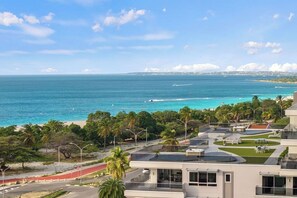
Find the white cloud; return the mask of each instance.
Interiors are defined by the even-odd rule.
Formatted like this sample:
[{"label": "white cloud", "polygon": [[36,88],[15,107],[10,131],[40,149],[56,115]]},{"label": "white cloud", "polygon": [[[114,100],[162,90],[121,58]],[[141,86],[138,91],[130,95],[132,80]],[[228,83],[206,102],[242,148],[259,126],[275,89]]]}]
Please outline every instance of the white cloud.
[{"label": "white cloud", "polygon": [[47,14],[49,15],[44,16],[43,19],[44,22],[49,22],[53,20],[53,18],[55,15],[55,14],[51,12],[49,13]]},{"label": "white cloud", "polygon": [[50,67],[48,68],[42,69],[41,72],[46,73],[56,73],[58,70],[56,68]]},{"label": "white cloud", "polygon": [[245,43],[244,42],[244,47],[247,51],[248,54],[253,55],[257,53],[260,49],[266,48],[271,49],[271,53],[277,54],[282,52],[282,49],[280,43],[272,42],[262,42],[250,41]]},{"label": "white cloud", "polygon": [[50,39],[36,39],[34,40],[24,40],[25,43],[36,45],[48,45],[53,44],[56,42]]},{"label": "white cloud", "polygon": [[108,26],[111,25],[119,25],[117,26],[123,25],[136,20],[140,17],[144,15],[145,15],[146,11],[144,9],[138,10],[130,9],[132,10],[127,11],[123,10],[119,15],[120,16],[109,16],[105,17],[104,21],[104,25]]},{"label": "white cloud", "polygon": [[275,54],[279,54],[283,51],[282,48],[275,48],[277,49],[272,49],[272,53]]},{"label": "white cloud", "polygon": [[294,13],[290,12],[288,18],[289,21],[291,21],[295,15]]},{"label": "white cloud", "polygon": [[0,52],[0,56],[7,56],[20,55],[24,55],[29,53],[27,51],[13,50],[11,51]]},{"label": "white cloud", "polygon": [[227,66],[225,70],[225,71],[229,72],[232,71],[236,71],[236,68],[233,66]]},{"label": "white cloud", "polygon": [[202,19],[203,21],[207,21],[208,19],[207,15],[206,17],[205,15]]},{"label": "white cloud", "polygon": [[243,65],[237,68],[237,71],[267,71],[267,67],[265,65],[254,63],[250,63]]},{"label": "white cloud", "polygon": [[148,34],[137,36],[127,36],[129,37],[117,36],[113,37],[114,39],[123,40],[142,40],[146,41],[161,40],[167,40],[172,39],[174,38],[174,34],[173,33],[165,32],[159,32],[161,33],[156,33]]},{"label": "white cloud", "polygon": [[273,19],[277,19],[281,16],[278,14],[274,14],[273,17]]},{"label": "white cloud", "polygon": [[52,34],[55,32],[53,29],[46,27],[39,26],[35,26],[24,24],[23,24],[20,26],[21,28],[24,32],[26,34],[37,37],[41,37],[41,38],[50,36]]},{"label": "white cloud", "polygon": [[165,12],[168,10],[165,8],[163,8],[162,11]]},{"label": "white cloud", "polygon": [[160,68],[154,67],[147,67],[147,69],[146,67],[144,71],[147,72],[160,72],[161,71]]},{"label": "white cloud", "polygon": [[0,25],[8,26],[13,25],[21,24],[23,23],[23,19],[17,17],[17,16],[10,12],[0,12]]},{"label": "white cloud", "polygon": [[190,49],[190,45],[186,44],[187,45],[184,45],[183,49],[185,50]]},{"label": "white cloud", "polygon": [[99,23],[96,23],[92,26],[92,30],[95,32],[101,32],[103,29]]},{"label": "white cloud", "polygon": [[297,63],[292,63],[278,64],[276,63],[272,65],[269,69],[269,71],[278,72],[287,72],[292,71],[296,72],[297,70]]},{"label": "white cloud", "polygon": [[25,21],[29,23],[30,24],[37,24],[41,22],[34,16],[32,15],[24,15],[24,17]]},{"label": "white cloud", "polygon": [[219,66],[212,64],[207,63],[205,64],[201,64],[185,65],[179,65],[172,68],[173,71],[178,72],[197,72],[214,71],[219,70],[220,68]]},{"label": "white cloud", "polygon": [[62,49],[57,49],[53,50],[42,50],[37,53],[51,55],[72,55],[80,53],[95,53],[96,50],[94,49],[77,50]]},{"label": "white cloud", "polygon": [[96,72],[92,69],[86,68],[81,71],[83,73],[92,73]]}]

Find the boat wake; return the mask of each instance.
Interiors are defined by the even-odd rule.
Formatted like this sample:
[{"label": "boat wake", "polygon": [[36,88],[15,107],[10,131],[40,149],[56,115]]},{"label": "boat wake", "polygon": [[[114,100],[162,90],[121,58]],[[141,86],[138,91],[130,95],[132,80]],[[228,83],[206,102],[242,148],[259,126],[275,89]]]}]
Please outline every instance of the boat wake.
[{"label": "boat wake", "polygon": [[174,84],[171,86],[177,87],[190,86],[194,85],[192,84]]},{"label": "boat wake", "polygon": [[282,89],[291,88],[295,88],[293,87],[278,86],[275,86],[276,89]]},{"label": "boat wake", "polygon": [[184,98],[168,99],[151,99],[147,101],[144,102],[170,102],[183,101],[198,100],[206,100],[215,99],[213,98],[206,97],[204,98]]}]

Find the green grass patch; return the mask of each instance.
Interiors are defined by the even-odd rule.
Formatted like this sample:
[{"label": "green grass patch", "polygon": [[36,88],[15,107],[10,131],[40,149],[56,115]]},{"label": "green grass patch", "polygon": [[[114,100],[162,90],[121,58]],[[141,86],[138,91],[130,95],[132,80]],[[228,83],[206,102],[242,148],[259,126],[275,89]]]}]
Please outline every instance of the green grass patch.
[{"label": "green grass patch", "polygon": [[269,157],[274,151],[274,149],[271,149],[267,151],[264,153],[256,153],[256,150],[253,148],[218,148],[221,150],[229,152],[237,155],[242,157],[247,161],[244,163],[249,164],[263,164]]},{"label": "green grass patch", "polygon": [[51,193],[47,195],[42,197],[43,198],[56,198],[66,194],[68,192],[66,191],[65,191],[61,189],[61,190],[56,191]]},{"label": "green grass patch", "polygon": [[269,138],[269,135],[273,135],[275,133],[265,133],[267,134],[255,135],[245,136],[241,136],[241,139],[256,139],[260,138],[271,139],[280,139],[280,137],[275,137]]},{"label": "green grass patch", "polygon": [[265,143],[258,143],[254,140],[244,140],[244,138],[240,144],[234,144],[228,143],[224,145],[223,142],[224,141],[220,141],[214,142],[214,144],[224,146],[222,145],[226,146],[247,147],[253,147],[262,145],[273,146],[281,144],[278,142],[269,141]]}]

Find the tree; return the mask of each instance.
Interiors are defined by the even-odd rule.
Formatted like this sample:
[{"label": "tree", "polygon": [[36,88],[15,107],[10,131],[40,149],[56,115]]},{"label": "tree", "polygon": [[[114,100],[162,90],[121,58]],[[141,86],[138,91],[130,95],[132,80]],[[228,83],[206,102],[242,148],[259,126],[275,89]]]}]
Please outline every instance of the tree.
[{"label": "tree", "polygon": [[279,94],[276,98],[276,103],[279,105],[280,109],[280,117],[283,117],[283,97],[280,95]]},{"label": "tree", "polygon": [[68,132],[66,127],[65,131],[61,131],[51,138],[50,143],[51,147],[55,149],[57,149],[60,145],[60,153],[65,157],[63,158],[68,159],[72,157],[72,154],[77,152],[77,148],[69,144],[72,142],[76,144],[81,144],[82,142],[80,138],[75,134],[69,131]]},{"label": "tree", "polygon": [[104,138],[104,151],[106,147],[106,142],[107,136],[111,134],[112,126],[111,127],[111,122],[110,118],[106,117],[107,118],[102,119],[100,123],[99,124],[99,128],[98,135],[103,138]]},{"label": "tree", "polygon": [[113,144],[114,142],[114,148],[116,144],[116,137],[117,137],[122,133],[123,129],[123,124],[121,122],[114,120],[113,123],[112,129],[112,133],[114,137]]},{"label": "tree", "polygon": [[124,184],[121,180],[111,178],[102,183],[102,184],[99,188],[99,198],[124,198],[125,185]]},{"label": "tree", "polygon": [[39,125],[25,124],[21,130],[20,130],[22,141],[25,146],[35,148],[36,151],[37,144],[40,143],[41,127]]},{"label": "tree", "polygon": [[137,129],[136,125],[137,119],[137,114],[135,112],[131,111],[127,116],[125,122],[126,120],[126,130],[133,134],[134,135],[135,145],[137,145],[137,143],[138,135],[144,131],[143,129],[140,129],[140,131],[136,131]]},{"label": "tree", "polygon": [[252,101],[251,108],[253,112],[253,120],[256,120],[257,119],[256,115],[257,117],[257,111],[261,110],[261,103],[258,97],[259,96],[254,95],[256,96],[253,96]]},{"label": "tree", "polygon": [[163,144],[166,146],[168,146],[170,151],[174,151],[179,144],[179,142],[176,138],[176,132],[175,130],[171,130],[167,129],[161,133],[161,136],[163,140]]},{"label": "tree", "polygon": [[128,160],[129,153],[123,151],[120,147],[115,147],[111,152],[111,156],[110,156],[105,159],[105,161],[107,164],[106,171],[111,175],[113,179],[122,179],[125,175],[125,171],[126,169],[129,165],[129,158]]},{"label": "tree", "polygon": [[224,123],[229,123],[229,122],[233,115],[232,112],[232,107],[229,105],[221,105],[223,106],[219,106],[216,110],[215,116],[218,120],[219,122]]},{"label": "tree", "polygon": [[191,110],[190,108],[186,106],[187,107],[184,107],[179,111],[180,117],[184,124],[185,134],[185,141],[187,137],[188,123],[190,121],[191,117]]}]

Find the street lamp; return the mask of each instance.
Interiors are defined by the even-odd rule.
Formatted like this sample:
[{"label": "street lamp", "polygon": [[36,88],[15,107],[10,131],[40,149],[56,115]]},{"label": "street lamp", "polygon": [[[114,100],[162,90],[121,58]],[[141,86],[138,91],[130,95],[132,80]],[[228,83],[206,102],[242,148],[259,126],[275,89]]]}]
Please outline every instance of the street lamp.
[{"label": "street lamp", "polygon": [[87,147],[88,146],[89,146],[94,144],[87,144],[86,146],[82,147],[81,147],[76,144],[72,142],[71,141],[70,145],[73,145],[77,147],[80,151],[80,163],[81,161],[80,168],[80,182],[81,184],[81,179],[82,165],[82,159],[83,149]]},{"label": "street lamp", "polygon": [[0,170],[2,173],[2,187],[3,185],[2,197],[5,198],[5,191],[4,187],[5,175],[5,171],[6,171],[10,168],[8,167],[4,169],[1,168]]}]

